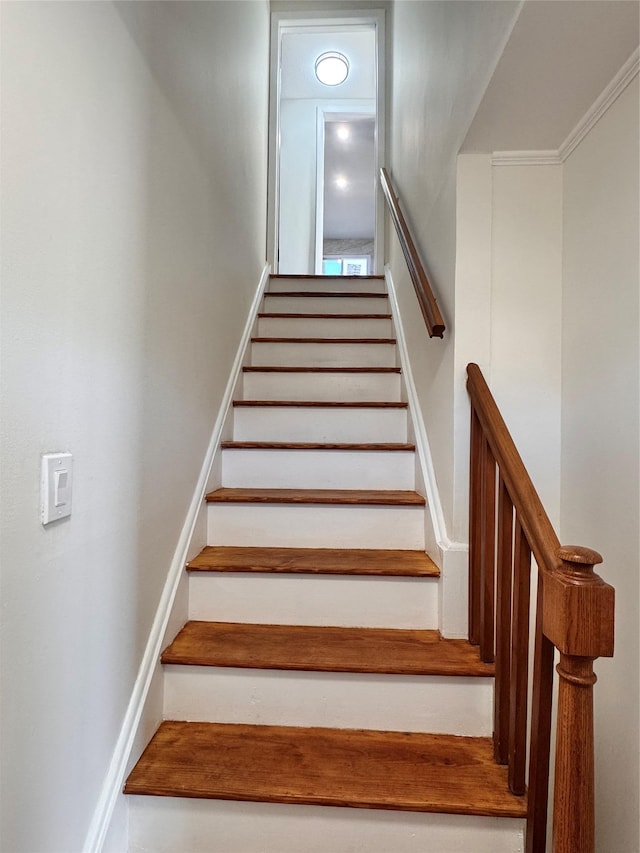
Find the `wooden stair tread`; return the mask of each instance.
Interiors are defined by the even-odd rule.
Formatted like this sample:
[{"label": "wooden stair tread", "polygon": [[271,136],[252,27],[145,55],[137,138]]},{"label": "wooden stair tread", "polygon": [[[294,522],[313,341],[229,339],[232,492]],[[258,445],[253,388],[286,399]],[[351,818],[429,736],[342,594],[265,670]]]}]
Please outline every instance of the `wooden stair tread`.
[{"label": "wooden stair tread", "polygon": [[407,550],[283,548],[274,547],[208,546],[186,565],[189,572],[226,572],[328,574],[414,577],[440,577],[439,567],[424,552]]},{"label": "wooden stair tread", "polygon": [[258,312],[258,318],[301,319],[344,319],[348,320],[361,319],[378,319],[389,320],[393,316],[389,313],[364,314],[360,313],[302,313],[280,312]]},{"label": "wooden stair tread", "polygon": [[526,812],[526,798],[512,796],[507,787],[507,768],[494,763],[491,739],[415,733],[164,721],[127,780],[124,793],[282,803],[356,807],[523,818]]},{"label": "wooden stair tread", "polygon": [[281,442],[257,441],[226,441],[221,443],[222,449],[245,449],[310,450],[379,451],[408,452],[415,451],[415,445],[407,443],[347,443]]},{"label": "wooden stair tread", "polygon": [[286,297],[324,298],[351,298],[355,297],[360,298],[388,299],[388,293],[356,291],[293,291],[273,292],[269,291],[265,293],[266,297],[288,298]]},{"label": "wooden stair tread", "polygon": [[273,273],[269,275],[271,279],[299,279],[303,280],[316,279],[345,280],[349,281],[368,280],[382,280],[386,277],[383,275],[334,275],[312,274],[277,274]]},{"label": "wooden stair tread", "polygon": [[188,621],[162,656],[162,663],[167,664],[332,672],[446,676],[494,676],[494,666],[480,662],[479,649],[465,640],[446,640],[435,630],[414,630],[249,624]]},{"label": "wooden stair tread", "polygon": [[388,345],[396,345],[396,338],[322,338],[300,337],[251,337],[251,343],[285,343],[308,344],[356,344],[369,345],[373,344]]},{"label": "wooden stair tread", "polygon": [[401,506],[424,506],[426,502],[424,497],[416,492],[408,490],[354,490],[332,489],[290,489],[256,488],[233,488],[223,487],[206,494],[207,503],[258,503],[309,504]]},{"label": "wooden stair tread", "polygon": [[233,400],[233,407],[317,407],[340,408],[387,408],[406,409],[408,406],[407,402],[375,401],[312,401],[314,400],[302,401],[264,400]]},{"label": "wooden stair tread", "polygon": [[321,373],[326,374],[331,373],[364,374],[401,374],[401,368],[397,367],[337,367],[331,366],[327,367],[311,366],[246,366],[242,368],[243,372],[260,373]]}]

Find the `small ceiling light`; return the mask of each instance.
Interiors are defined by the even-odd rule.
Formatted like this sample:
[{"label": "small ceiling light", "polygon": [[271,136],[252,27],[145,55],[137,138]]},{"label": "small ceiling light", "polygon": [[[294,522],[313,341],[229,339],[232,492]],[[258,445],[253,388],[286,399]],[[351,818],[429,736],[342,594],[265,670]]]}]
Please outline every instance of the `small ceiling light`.
[{"label": "small ceiling light", "polygon": [[320,55],[315,62],[315,73],[318,80],[322,83],[329,86],[335,86],[344,82],[349,74],[349,63],[346,57],[342,54],[335,52],[327,52]]},{"label": "small ceiling light", "polygon": [[343,190],[347,188],[348,184],[348,183],[347,179],[343,176],[338,176],[335,181],[335,183],[338,188]]},{"label": "small ceiling light", "polygon": [[350,138],[350,131],[347,125],[338,125],[336,132],[337,137],[344,142]]}]

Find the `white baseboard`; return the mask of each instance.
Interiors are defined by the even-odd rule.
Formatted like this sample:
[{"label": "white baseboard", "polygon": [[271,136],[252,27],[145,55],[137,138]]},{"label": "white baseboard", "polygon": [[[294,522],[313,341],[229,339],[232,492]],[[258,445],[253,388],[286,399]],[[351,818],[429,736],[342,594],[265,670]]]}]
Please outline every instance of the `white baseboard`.
[{"label": "white baseboard", "polygon": [[[444,637],[466,637],[468,620],[467,609],[467,577],[468,547],[466,543],[452,541],[448,535],[429,442],[414,380],[394,283],[390,269],[387,265],[385,272],[391,310],[395,327],[395,333],[403,377],[406,389],[408,406],[414,429],[417,458],[425,488],[428,512],[436,545],[439,552],[439,560],[431,554],[441,568],[439,628]],[[431,538],[427,532],[427,542]]]},{"label": "white baseboard", "polygon": [[240,341],[200,473],[169,569],[142,660],[111,760],[83,847],[83,853],[100,853],[105,842],[116,802],[123,786],[129,758],[152,680],[179,583],[185,565],[190,544],[204,497],[214,458],[221,441],[223,426],[232,402],[234,388],[238,380],[260,303],[268,281],[270,269],[267,263],[262,272]]}]

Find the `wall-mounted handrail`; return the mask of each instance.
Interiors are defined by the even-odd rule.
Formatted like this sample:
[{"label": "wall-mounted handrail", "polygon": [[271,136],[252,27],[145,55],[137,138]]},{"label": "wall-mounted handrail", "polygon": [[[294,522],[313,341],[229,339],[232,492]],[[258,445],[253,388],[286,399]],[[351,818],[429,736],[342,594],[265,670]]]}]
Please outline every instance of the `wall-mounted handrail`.
[{"label": "wall-mounted handrail", "polygon": [[[594,658],[613,655],[614,615],[614,589],[593,572],[593,566],[603,560],[597,552],[580,546],[561,546],[479,367],[471,363],[467,368],[471,415],[469,563],[469,637],[486,663],[495,661],[494,754],[497,761],[508,766],[509,785],[514,794],[527,796],[527,853],[544,853],[546,848],[554,647],[560,652],[553,816],[553,853],[593,853],[595,828],[593,706]],[[529,624],[533,556],[538,567],[531,702],[528,698],[530,645]]]},{"label": "wall-mounted handrail", "polygon": [[416,293],[427,328],[430,337],[443,337],[445,330],[445,324],[434,295],[427,275],[408,226],[400,208],[397,194],[386,169],[382,167],[379,174],[379,179],[399,240]]}]

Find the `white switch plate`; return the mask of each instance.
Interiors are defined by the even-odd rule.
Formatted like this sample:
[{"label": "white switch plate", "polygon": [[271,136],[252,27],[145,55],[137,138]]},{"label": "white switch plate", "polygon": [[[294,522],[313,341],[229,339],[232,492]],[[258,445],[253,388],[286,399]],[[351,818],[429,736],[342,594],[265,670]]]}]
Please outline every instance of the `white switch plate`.
[{"label": "white switch plate", "polygon": [[72,453],[51,453],[42,455],[41,482],[41,520],[44,525],[71,515],[72,497],[73,463]]}]

